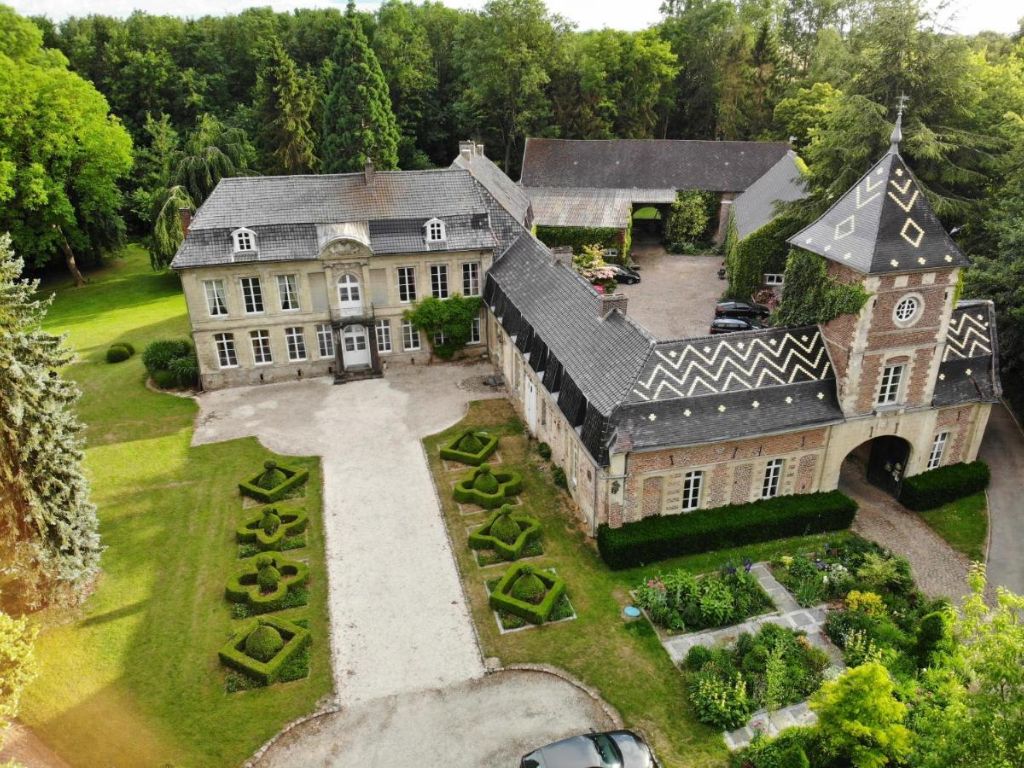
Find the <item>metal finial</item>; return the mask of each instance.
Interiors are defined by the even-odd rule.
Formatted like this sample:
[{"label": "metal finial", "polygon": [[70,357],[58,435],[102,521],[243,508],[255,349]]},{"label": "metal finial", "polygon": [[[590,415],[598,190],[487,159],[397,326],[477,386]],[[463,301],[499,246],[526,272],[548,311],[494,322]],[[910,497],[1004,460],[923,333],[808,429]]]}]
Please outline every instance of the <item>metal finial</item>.
[{"label": "metal finial", "polygon": [[897,151],[898,146],[902,139],[902,118],[906,104],[909,100],[905,93],[901,93],[897,100],[897,115],[895,124],[890,138],[891,146],[891,151]]}]

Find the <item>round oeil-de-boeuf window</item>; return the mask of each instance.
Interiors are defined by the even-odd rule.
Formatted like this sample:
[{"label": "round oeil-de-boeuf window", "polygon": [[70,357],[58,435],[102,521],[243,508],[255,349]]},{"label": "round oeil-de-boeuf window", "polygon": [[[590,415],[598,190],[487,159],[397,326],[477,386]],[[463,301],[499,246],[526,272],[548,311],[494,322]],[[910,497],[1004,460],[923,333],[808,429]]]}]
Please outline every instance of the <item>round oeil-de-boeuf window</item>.
[{"label": "round oeil-de-boeuf window", "polygon": [[914,296],[907,296],[897,303],[893,313],[893,318],[898,325],[904,326],[909,325],[916,321],[920,313],[921,305],[920,299]]}]

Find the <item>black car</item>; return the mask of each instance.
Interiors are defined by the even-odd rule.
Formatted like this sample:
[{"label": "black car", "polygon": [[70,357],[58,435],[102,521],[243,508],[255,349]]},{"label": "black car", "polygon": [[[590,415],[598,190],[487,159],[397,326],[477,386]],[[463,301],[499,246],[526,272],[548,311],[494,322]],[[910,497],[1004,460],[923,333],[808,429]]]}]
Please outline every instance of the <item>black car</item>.
[{"label": "black car", "polygon": [[716,317],[750,318],[760,318],[767,317],[770,313],[769,308],[758,304],[736,301],[724,301],[718,303],[715,308],[715,313]]},{"label": "black car", "polygon": [[627,266],[615,264],[607,264],[607,268],[611,269],[617,282],[621,284],[635,284],[640,282],[641,278],[640,274],[634,269]]},{"label": "black car", "polygon": [[544,746],[524,756],[521,761],[520,768],[658,768],[658,764],[649,747],[639,735],[627,730],[585,734],[573,737]]},{"label": "black car", "polygon": [[712,322],[710,328],[710,334],[714,335],[719,334],[760,329],[764,326],[752,318],[745,318],[722,316],[718,316]]}]

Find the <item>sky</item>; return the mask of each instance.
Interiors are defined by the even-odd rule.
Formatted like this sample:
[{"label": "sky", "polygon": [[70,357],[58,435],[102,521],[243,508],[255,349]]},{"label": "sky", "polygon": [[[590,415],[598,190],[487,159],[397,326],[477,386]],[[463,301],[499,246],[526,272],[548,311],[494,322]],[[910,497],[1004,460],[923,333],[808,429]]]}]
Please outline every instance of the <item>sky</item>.
[{"label": "sky", "polygon": [[[28,15],[45,15],[57,20],[70,16],[98,13],[125,17],[135,10],[144,10],[152,13],[191,16],[234,13],[247,7],[271,5],[275,10],[290,10],[300,7],[344,7],[346,0],[29,0],[4,0],[19,12]],[[548,9],[576,23],[581,30],[608,27],[627,30],[642,29],[659,20],[659,0],[547,0]],[[1008,33],[1018,30],[1018,20],[1024,16],[1024,4],[1019,0],[953,0],[951,10],[943,13],[942,18],[951,29],[971,35],[985,29]],[[444,0],[446,5],[464,8],[481,8],[486,0]],[[372,10],[380,3],[367,0],[356,1],[361,9]]]}]

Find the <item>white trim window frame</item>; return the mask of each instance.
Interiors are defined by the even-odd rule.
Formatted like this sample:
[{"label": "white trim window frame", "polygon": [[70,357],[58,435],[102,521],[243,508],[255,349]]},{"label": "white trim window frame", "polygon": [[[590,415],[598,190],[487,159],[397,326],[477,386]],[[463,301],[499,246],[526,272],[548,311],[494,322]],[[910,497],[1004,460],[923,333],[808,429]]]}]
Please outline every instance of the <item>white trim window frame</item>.
[{"label": "white trim window frame", "polygon": [[227,308],[225,287],[223,279],[202,280],[207,306],[209,317],[225,317],[229,314]]},{"label": "white trim window frame", "polygon": [[279,296],[281,311],[291,312],[300,310],[299,297],[297,287],[297,278],[295,274],[278,274],[276,278]]},{"label": "white trim window frame", "polygon": [[263,366],[273,364],[273,357],[271,347],[269,330],[259,329],[250,331],[250,339],[252,352],[253,356],[254,366]]},{"label": "white trim window frame", "polygon": [[447,340],[443,330],[439,330],[433,334],[432,338],[434,347],[440,346],[445,344]]},{"label": "white trim window frame", "polygon": [[700,510],[702,497],[704,477],[704,470],[692,470],[685,473],[684,478],[681,499],[681,511],[684,513]]},{"label": "white trim window frame", "polygon": [[425,238],[426,242],[442,242],[446,240],[446,230],[444,222],[437,218],[433,218],[425,223]]},{"label": "white trim window frame", "polygon": [[480,262],[464,262],[462,265],[462,295],[468,297],[475,297],[481,295],[480,286]]},{"label": "white trim window frame", "polygon": [[410,303],[415,302],[417,298],[416,281],[416,268],[413,266],[401,266],[397,268],[397,276],[398,294],[400,303]]},{"label": "white trim window frame", "polygon": [[328,323],[323,323],[316,326],[316,331],[318,350],[319,358],[333,358],[335,355],[333,327]]},{"label": "white trim window frame", "polygon": [[421,343],[420,334],[410,320],[402,320],[402,329],[403,351],[419,351],[421,348]]},{"label": "white trim window frame", "polygon": [[430,266],[431,290],[431,295],[435,298],[443,300],[449,298],[448,264],[434,264]]},{"label": "white trim window frame", "polygon": [[944,455],[949,435],[949,431],[941,431],[934,438],[926,468],[928,470],[936,469],[940,466]]},{"label": "white trim window frame", "polygon": [[391,324],[390,319],[376,319],[374,328],[378,353],[383,354],[388,354],[393,352],[393,348],[391,330]]},{"label": "white trim window frame", "polygon": [[233,333],[218,333],[214,335],[215,346],[218,358],[219,368],[221,369],[238,368],[237,352],[235,346]]},{"label": "white trim window frame", "polygon": [[784,273],[764,273],[763,275],[764,285],[769,286],[780,286],[784,285]]},{"label": "white trim window frame", "polygon": [[234,253],[250,253],[256,251],[256,235],[252,230],[245,228],[236,229],[232,234],[233,244],[233,249]]},{"label": "white trim window frame", "polygon": [[243,305],[245,313],[250,315],[255,314],[262,314],[264,311],[264,305],[261,282],[259,276],[254,277],[243,277],[239,278],[243,300]]},{"label": "white trim window frame", "polygon": [[761,498],[766,499],[773,498],[779,495],[781,488],[782,475],[784,467],[785,460],[781,458],[776,458],[768,461],[766,465],[762,485]]},{"label": "white trim window frame", "polygon": [[481,333],[481,318],[478,316],[472,320],[469,339],[467,344],[472,345],[476,345],[480,344],[482,340]]},{"label": "white trim window frame", "polygon": [[901,363],[884,366],[880,385],[876,401],[876,405],[891,405],[899,402],[906,366],[905,364]]},{"label": "white trim window frame", "polygon": [[288,357],[289,362],[299,362],[307,360],[307,352],[304,334],[304,329],[300,326],[286,327],[284,331]]}]

